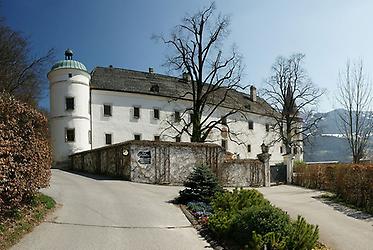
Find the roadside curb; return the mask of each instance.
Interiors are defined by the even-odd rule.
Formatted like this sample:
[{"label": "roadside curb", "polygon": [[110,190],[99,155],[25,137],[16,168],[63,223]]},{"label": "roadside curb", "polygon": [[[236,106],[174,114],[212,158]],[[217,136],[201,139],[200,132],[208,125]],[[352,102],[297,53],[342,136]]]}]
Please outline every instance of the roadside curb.
[{"label": "roadside curb", "polygon": [[189,211],[186,207],[185,205],[178,205],[181,210],[192,225],[197,231],[202,238],[207,241],[212,249],[217,250],[225,250],[225,248],[220,245],[219,244],[218,242],[211,237],[210,233],[206,227],[201,226],[195,218]]}]

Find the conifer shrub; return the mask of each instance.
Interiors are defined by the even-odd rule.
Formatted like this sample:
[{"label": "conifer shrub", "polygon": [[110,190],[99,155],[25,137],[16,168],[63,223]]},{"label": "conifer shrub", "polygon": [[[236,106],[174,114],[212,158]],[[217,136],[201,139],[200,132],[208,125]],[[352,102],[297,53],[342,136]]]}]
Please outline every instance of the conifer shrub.
[{"label": "conifer shrub", "polygon": [[210,230],[219,238],[232,243],[239,249],[246,247],[250,249],[263,249],[264,245],[268,249],[311,249],[315,245],[318,238],[318,228],[309,224],[300,216],[297,221],[293,222],[287,213],[278,208],[273,206],[264,198],[262,194],[255,190],[240,190],[236,189],[232,192],[226,192],[215,196],[211,203],[214,212],[209,216],[208,225]]},{"label": "conifer shrub", "polygon": [[184,183],[185,189],[179,192],[179,197],[178,202],[185,203],[193,201],[209,202],[214,195],[219,192],[222,192],[223,190],[216,177],[208,166],[200,165],[195,167]]},{"label": "conifer shrub", "polygon": [[47,119],[43,114],[27,104],[21,102],[6,94],[0,94],[0,217],[8,213],[14,212],[16,208],[30,201],[39,188],[45,187],[49,184],[50,174],[51,155],[48,137],[48,130]]}]

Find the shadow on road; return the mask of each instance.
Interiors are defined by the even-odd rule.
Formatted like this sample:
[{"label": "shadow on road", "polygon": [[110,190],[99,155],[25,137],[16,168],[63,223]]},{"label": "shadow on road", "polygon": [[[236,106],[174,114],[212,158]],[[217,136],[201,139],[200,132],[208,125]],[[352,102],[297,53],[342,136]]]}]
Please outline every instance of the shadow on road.
[{"label": "shadow on road", "polygon": [[122,178],[118,177],[107,176],[94,174],[83,172],[76,171],[74,170],[62,169],[58,169],[58,170],[74,174],[89,178],[96,180],[109,180],[126,181]]},{"label": "shadow on road", "polygon": [[369,222],[373,222],[373,215],[367,213],[344,205],[335,201],[330,200],[322,197],[316,196],[312,198],[314,198],[319,200],[325,204],[332,207],[335,210],[341,212],[350,217],[360,220],[368,221]]}]

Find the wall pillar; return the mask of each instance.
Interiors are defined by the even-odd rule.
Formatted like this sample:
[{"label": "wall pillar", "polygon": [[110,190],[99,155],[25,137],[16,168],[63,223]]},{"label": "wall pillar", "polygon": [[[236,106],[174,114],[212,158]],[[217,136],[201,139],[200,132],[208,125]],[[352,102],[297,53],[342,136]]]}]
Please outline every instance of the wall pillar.
[{"label": "wall pillar", "polygon": [[264,167],[264,185],[265,187],[269,187],[271,182],[270,179],[270,167],[269,160],[271,156],[271,154],[265,152],[263,153],[257,155],[257,156],[259,160],[263,163]]},{"label": "wall pillar", "polygon": [[286,154],[288,155],[284,155],[284,162],[287,168],[287,183],[290,184],[292,183],[293,171],[294,163],[293,159],[294,161],[294,156],[291,154]]}]

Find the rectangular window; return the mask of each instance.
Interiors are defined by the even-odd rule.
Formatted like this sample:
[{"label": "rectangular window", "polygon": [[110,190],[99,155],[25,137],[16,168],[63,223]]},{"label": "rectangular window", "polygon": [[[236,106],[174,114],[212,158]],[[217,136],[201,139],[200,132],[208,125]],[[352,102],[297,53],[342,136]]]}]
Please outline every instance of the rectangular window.
[{"label": "rectangular window", "polygon": [[74,97],[66,97],[65,100],[65,108],[68,112],[70,110],[74,110]]},{"label": "rectangular window", "polygon": [[138,107],[134,107],[134,111],[133,116],[135,119],[139,119],[140,117],[140,108]]},{"label": "rectangular window", "polygon": [[105,134],[105,141],[106,145],[108,145],[112,144],[112,134]]},{"label": "rectangular window", "polygon": [[158,135],[154,136],[154,141],[160,141],[160,137],[161,136]]},{"label": "rectangular window", "polygon": [[141,135],[139,134],[135,134],[134,136],[134,140],[139,141],[141,140]]},{"label": "rectangular window", "polygon": [[281,145],[280,150],[281,155],[283,152],[283,147]]},{"label": "rectangular window", "polygon": [[91,130],[89,130],[88,133],[88,140],[89,144],[92,144],[92,139]]},{"label": "rectangular window", "polygon": [[72,73],[69,73],[68,76],[70,78],[72,78],[73,74],[72,76]]},{"label": "rectangular window", "polygon": [[251,145],[247,145],[247,150],[250,154],[251,150]]},{"label": "rectangular window", "polygon": [[253,121],[249,121],[248,124],[249,129],[252,130],[254,129],[254,125]]},{"label": "rectangular window", "polygon": [[226,117],[222,117],[221,120],[221,124],[223,125],[227,125],[227,118]]},{"label": "rectangular window", "polygon": [[180,112],[179,111],[175,111],[175,115],[174,113],[175,117],[175,122],[177,123],[181,121]]},{"label": "rectangular window", "polygon": [[293,149],[294,154],[298,154],[298,149],[299,148],[295,147]]},{"label": "rectangular window", "polygon": [[108,104],[104,104],[104,116],[112,116],[112,106]]},{"label": "rectangular window", "polygon": [[159,109],[154,109],[154,119],[159,119],[160,117],[160,113]]},{"label": "rectangular window", "polygon": [[180,136],[176,136],[175,139],[176,142],[181,142],[181,137]]},{"label": "rectangular window", "polygon": [[223,139],[221,142],[222,149],[223,147],[226,151],[228,149],[227,140]]},{"label": "rectangular window", "polygon": [[75,140],[75,129],[65,129],[65,141],[68,142],[74,142]]},{"label": "rectangular window", "polygon": [[271,131],[270,130],[270,125],[269,124],[265,124],[266,133],[267,132]]}]

